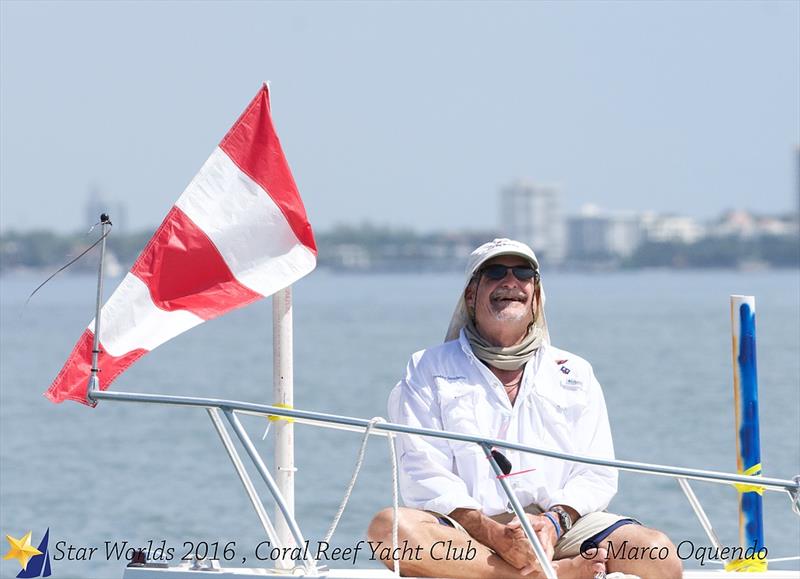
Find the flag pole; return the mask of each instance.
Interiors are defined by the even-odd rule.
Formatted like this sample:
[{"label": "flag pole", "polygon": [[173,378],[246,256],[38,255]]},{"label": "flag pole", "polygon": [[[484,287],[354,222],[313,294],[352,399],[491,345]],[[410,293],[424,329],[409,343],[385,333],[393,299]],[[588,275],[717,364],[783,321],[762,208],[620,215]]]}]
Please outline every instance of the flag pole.
[{"label": "flag pole", "polygon": [[96,406],[97,402],[93,397],[93,393],[99,391],[99,372],[98,363],[100,350],[99,349],[99,340],[103,291],[104,266],[106,243],[106,237],[111,225],[110,217],[105,212],[100,215],[101,233],[100,260],[99,260],[95,318],[92,350],[91,373],[87,390],[87,400],[92,406]]},{"label": "flag pole", "polygon": [[[272,295],[273,312],[273,405],[280,407],[293,409],[293,336],[292,291],[290,286]],[[294,479],[296,468],[294,464],[294,446],[293,425],[291,420],[281,419],[275,421],[274,463],[276,468],[276,484],[293,519],[295,514]],[[294,541],[291,529],[277,506],[275,515],[277,536],[283,546],[293,545]],[[290,560],[280,560],[277,565],[282,568],[291,568],[294,562]]]},{"label": "flag pole", "polygon": [[[293,409],[293,329],[292,290],[291,285],[272,295],[273,315],[273,402],[275,406]],[[276,485],[284,500],[285,505],[291,518],[295,518],[295,490],[294,481],[296,469],[294,461],[294,433],[292,419],[277,419],[275,423],[274,461],[276,472]],[[277,537],[282,546],[294,545],[294,537],[290,527],[278,505],[276,505],[275,516]],[[277,561],[278,568],[291,569],[294,565],[294,561],[283,558]],[[265,81],[264,85],[267,91],[268,98],[271,97],[270,81]]]}]

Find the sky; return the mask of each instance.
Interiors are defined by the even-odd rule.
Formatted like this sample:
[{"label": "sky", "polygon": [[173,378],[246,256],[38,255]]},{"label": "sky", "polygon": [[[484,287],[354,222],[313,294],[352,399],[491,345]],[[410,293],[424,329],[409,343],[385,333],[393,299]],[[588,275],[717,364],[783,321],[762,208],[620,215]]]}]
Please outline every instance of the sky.
[{"label": "sky", "polygon": [[564,213],[573,215],[586,202],[613,210],[650,210],[710,218],[731,207],[772,214],[795,210],[798,197],[798,145],[800,141],[800,2],[398,2],[22,2],[0,1],[0,231],[46,229],[67,232],[85,228],[84,206],[91,189],[99,190],[113,210],[124,204],[126,224],[132,230],[155,227],[265,80],[270,80],[274,120],[314,229],[366,222],[421,230],[491,229],[499,225],[498,191],[520,178],[560,188]]}]

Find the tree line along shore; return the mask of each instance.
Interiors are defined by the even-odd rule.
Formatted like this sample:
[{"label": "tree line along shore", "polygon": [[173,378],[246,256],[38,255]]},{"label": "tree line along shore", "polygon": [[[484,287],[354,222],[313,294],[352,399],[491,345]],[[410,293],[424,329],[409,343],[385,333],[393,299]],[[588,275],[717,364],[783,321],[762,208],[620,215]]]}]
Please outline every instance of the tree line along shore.
[{"label": "tree line along shore", "polygon": [[[389,272],[462,271],[467,254],[476,246],[499,235],[496,231],[481,231],[420,233],[409,229],[396,229],[365,224],[358,226],[341,226],[316,234],[319,267],[344,272]],[[557,264],[548,262],[548,255],[541,255],[541,262],[550,269],[589,270],[656,268],[800,268],[800,235],[778,235],[762,234],[748,237],[735,235],[703,238],[694,242],[645,240],[630,255],[623,257],[600,250],[594,253],[585,249],[578,255],[568,253]],[[0,272],[55,269],[79,254],[97,239],[98,235],[85,233],[63,234],[45,231],[16,232],[10,231],[0,234]],[[153,234],[149,229],[133,233],[113,232],[106,242],[111,261],[124,272],[130,267]],[[97,261],[87,256],[70,268],[75,272],[95,271]]]}]

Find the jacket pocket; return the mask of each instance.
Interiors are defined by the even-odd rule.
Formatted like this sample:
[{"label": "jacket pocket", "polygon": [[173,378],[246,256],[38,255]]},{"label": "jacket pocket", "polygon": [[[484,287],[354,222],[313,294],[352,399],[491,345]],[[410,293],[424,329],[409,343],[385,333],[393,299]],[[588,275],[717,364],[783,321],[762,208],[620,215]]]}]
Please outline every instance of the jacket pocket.
[{"label": "jacket pocket", "polygon": [[556,388],[551,389],[545,392],[538,392],[534,395],[540,401],[539,406],[545,410],[549,416],[557,422],[570,423],[577,421],[585,409],[588,403],[587,394],[581,386],[576,387],[574,384],[561,384]]},{"label": "jacket pocket", "polygon": [[473,435],[481,435],[477,418],[477,405],[480,401],[479,391],[475,386],[459,383],[448,382],[439,386],[439,392],[442,421],[445,430]]}]

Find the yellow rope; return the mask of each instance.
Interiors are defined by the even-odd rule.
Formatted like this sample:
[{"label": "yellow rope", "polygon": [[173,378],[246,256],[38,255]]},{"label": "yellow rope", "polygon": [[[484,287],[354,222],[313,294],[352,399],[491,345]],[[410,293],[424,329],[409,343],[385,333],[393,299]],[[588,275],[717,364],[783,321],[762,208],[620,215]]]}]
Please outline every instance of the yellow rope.
[{"label": "yellow rope", "polygon": [[[733,484],[740,493],[751,492],[755,492],[762,496],[763,494],[764,488],[756,485],[740,484]],[[742,474],[748,476],[761,476],[761,462],[745,470]]]},{"label": "yellow rope", "polygon": [[[269,421],[273,422],[278,421],[284,420],[290,423],[294,422],[296,420],[293,418],[274,415],[268,415],[267,417]],[[281,403],[276,403],[271,405],[278,408],[293,409],[293,406],[287,404]]]}]

